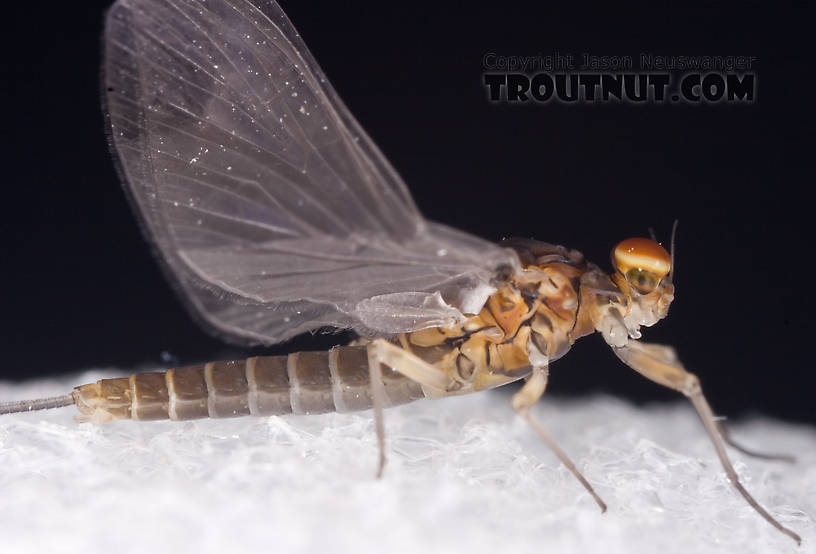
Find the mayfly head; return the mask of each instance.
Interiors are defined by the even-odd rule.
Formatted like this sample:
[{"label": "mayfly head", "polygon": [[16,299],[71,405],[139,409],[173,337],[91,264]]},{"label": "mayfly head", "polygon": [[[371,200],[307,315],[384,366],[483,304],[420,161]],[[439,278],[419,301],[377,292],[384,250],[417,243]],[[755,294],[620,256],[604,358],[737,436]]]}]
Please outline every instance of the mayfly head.
[{"label": "mayfly head", "polygon": [[667,315],[669,306],[674,298],[674,286],[672,282],[672,256],[658,242],[645,238],[630,238],[621,242],[613,249],[612,258],[616,271],[612,278],[627,298],[628,311],[624,316],[627,328],[635,328],[639,326],[651,326]]}]

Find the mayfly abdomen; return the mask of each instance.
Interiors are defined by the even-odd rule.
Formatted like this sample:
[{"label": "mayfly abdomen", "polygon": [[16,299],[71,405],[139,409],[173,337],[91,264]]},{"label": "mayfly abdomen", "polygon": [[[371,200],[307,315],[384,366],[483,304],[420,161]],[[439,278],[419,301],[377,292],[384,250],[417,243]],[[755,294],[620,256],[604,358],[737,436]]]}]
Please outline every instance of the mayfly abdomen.
[{"label": "mayfly abdomen", "polygon": [[[216,418],[258,415],[308,414],[365,410],[372,407],[367,350],[366,346],[337,346],[328,351],[294,353],[284,356],[264,356],[232,361],[223,361],[170,369],[166,372],[138,373],[127,377],[101,380],[74,388],[75,401],[83,419],[100,422],[129,418],[139,420]],[[382,373],[387,405],[392,406],[407,403],[425,396],[420,385],[396,372],[387,370]]]}]

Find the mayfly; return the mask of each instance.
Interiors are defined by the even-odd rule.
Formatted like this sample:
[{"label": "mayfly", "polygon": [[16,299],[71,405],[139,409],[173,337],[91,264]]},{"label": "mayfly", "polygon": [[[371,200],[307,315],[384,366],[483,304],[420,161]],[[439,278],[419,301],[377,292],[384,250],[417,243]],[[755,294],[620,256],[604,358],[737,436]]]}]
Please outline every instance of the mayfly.
[{"label": "mayfly", "polygon": [[566,353],[576,339],[598,330],[618,358],[648,379],[687,395],[699,414],[730,481],[750,505],[772,525],[798,542],[800,538],[773,518],[743,487],[724,450],[729,438],[712,413],[696,376],[685,370],[671,347],[640,342],[640,329],[664,318],[674,297],[672,254],[652,239],[626,239],[613,250],[614,272],[607,274],[576,251],[532,240],[509,240],[497,245],[423,218],[402,180],[342,103],[280,7],[270,0],[255,5],[249,0],[117,0],[106,16],[103,70],[104,101],[110,140],[124,186],[147,235],[191,311],[210,329],[232,340],[269,345],[324,327],[353,329],[360,337],[351,344],[329,350],[216,362],[99,381],[77,387],[66,396],[1,404],[0,414],[75,405],[84,420],[100,423],[125,418],[144,420],[373,410],[379,449],[379,474],[386,460],[382,409],[421,398],[466,394],[525,379],[511,403],[605,511],[605,503],[530,411],[547,387],[549,365]]}]

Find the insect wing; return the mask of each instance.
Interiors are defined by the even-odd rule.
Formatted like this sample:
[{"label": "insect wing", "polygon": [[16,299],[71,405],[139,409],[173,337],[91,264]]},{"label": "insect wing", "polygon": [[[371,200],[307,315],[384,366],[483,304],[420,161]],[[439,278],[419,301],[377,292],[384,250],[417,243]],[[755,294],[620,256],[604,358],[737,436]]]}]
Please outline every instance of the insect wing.
[{"label": "insect wing", "polygon": [[261,8],[242,0],[119,0],[108,12],[105,31],[104,86],[111,141],[126,189],[160,255],[195,313],[222,335],[252,342],[275,343],[304,331],[326,326],[354,328],[363,333],[393,333],[452,323],[482,305],[497,274],[519,264],[514,254],[477,238],[422,218],[403,182],[341,102],[279,6],[269,1]]}]

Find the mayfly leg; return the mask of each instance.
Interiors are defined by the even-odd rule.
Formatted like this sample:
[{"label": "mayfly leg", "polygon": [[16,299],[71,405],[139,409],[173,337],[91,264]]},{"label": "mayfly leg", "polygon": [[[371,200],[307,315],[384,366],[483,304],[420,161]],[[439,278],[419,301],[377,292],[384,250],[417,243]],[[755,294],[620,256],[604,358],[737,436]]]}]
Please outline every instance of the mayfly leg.
[{"label": "mayfly leg", "polygon": [[542,396],[546,389],[548,381],[548,368],[533,367],[533,371],[522,388],[512,397],[512,405],[515,411],[523,417],[539,435],[558,458],[572,473],[591,495],[604,513],[607,509],[606,504],[597,494],[591,485],[581,473],[570,458],[558,445],[543,425],[534,418],[530,412],[531,408]]},{"label": "mayfly leg", "polygon": [[368,344],[368,351],[369,371],[373,410],[379,451],[377,478],[381,478],[386,460],[384,422],[383,411],[386,395],[383,381],[381,365],[385,365],[420,384],[426,392],[438,391],[443,394],[449,384],[450,379],[445,372],[437,368],[404,349],[383,339],[377,339]]},{"label": "mayfly leg", "polygon": [[680,392],[690,399],[714,445],[717,454],[729,480],[751,507],[773,526],[800,544],[801,540],[798,534],[785,527],[766,511],[743,486],[727,455],[723,438],[720,434],[720,426],[703,394],[698,377],[684,369],[672,348],[667,346],[630,340],[626,346],[614,348],[616,355],[630,367],[647,378],[657,383]]},{"label": "mayfly leg", "polygon": [[796,463],[796,457],[787,454],[769,453],[760,452],[746,447],[734,440],[727,426],[721,421],[716,421],[717,428],[720,435],[727,444],[733,448],[747,455],[755,458],[773,461],[779,461],[787,463]]}]

